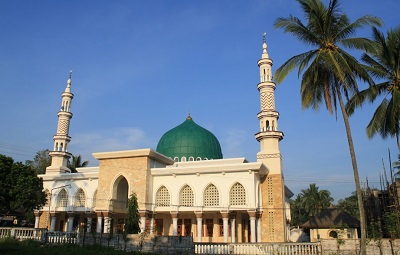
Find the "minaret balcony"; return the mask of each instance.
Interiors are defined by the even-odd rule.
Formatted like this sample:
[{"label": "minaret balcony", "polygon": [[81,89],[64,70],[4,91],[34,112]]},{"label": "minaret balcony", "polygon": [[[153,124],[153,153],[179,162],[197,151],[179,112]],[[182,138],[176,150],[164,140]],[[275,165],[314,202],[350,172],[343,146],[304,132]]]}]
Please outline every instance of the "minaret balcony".
[{"label": "minaret balcony", "polygon": [[262,118],[269,117],[276,118],[278,121],[279,117],[279,112],[276,111],[271,109],[270,111],[264,111],[266,110],[260,111],[257,115],[258,119],[261,120]]},{"label": "minaret balcony", "polygon": [[272,59],[268,58],[261,58],[257,63],[259,67],[264,64],[267,64],[272,66],[273,62]]},{"label": "minaret balcony", "polygon": [[255,134],[255,137],[257,141],[261,141],[262,139],[266,139],[270,138],[282,140],[284,136],[283,132],[279,131],[262,131]]},{"label": "minaret balcony", "polygon": [[265,81],[258,83],[257,87],[260,92],[262,89],[266,89],[270,88],[274,90],[275,90],[276,86],[276,84],[272,81]]}]

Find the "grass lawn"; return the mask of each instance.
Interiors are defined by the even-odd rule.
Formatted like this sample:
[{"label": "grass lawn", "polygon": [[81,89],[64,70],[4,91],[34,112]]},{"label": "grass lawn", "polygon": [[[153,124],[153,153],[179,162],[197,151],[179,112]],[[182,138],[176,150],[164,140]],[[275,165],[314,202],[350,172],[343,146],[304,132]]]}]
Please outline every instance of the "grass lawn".
[{"label": "grass lawn", "polygon": [[[4,239],[0,239],[0,254],[9,255],[20,255],[24,254],[31,255],[121,255],[134,254],[139,255],[145,253],[135,252],[131,252],[117,251],[111,248],[103,247],[98,245],[94,246],[89,246],[81,247],[77,245],[43,245],[37,241],[29,240],[23,241],[19,241],[9,238]],[[148,252],[146,255],[150,255]]]}]

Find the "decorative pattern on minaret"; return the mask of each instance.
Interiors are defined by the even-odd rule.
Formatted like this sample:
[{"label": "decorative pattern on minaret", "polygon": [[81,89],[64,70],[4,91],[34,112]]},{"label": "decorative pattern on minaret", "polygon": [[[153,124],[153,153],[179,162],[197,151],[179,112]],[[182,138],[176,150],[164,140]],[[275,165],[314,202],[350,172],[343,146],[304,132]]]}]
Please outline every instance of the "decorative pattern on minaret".
[{"label": "decorative pattern on minaret", "polygon": [[68,146],[71,139],[69,136],[69,131],[70,121],[73,115],[70,111],[71,105],[72,100],[74,96],[71,92],[71,87],[72,71],[70,71],[69,78],[67,81],[67,85],[64,91],[61,96],[62,98],[61,103],[61,107],[58,113],[58,118],[57,133],[53,136],[54,144],[53,149],[50,153],[52,160],[51,166],[46,169],[46,172],[62,172],[60,173],[71,172],[67,167],[68,161],[71,155],[68,151]]}]

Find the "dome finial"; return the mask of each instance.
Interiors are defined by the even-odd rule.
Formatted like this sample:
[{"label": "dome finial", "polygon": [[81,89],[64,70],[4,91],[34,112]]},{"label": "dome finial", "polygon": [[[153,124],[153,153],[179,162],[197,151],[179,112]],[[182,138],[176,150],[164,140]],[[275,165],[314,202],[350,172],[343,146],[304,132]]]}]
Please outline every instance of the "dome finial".
[{"label": "dome finial", "polygon": [[190,120],[192,120],[192,116],[191,118],[190,113],[189,111],[188,117],[185,119]]},{"label": "dome finial", "polygon": [[263,35],[263,44],[262,46],[263,50],[262,54],[262,58],[269,58],[267,51],[266,36],[266,32],[264,32]]},{"label": "dome finial", "polygon": [[70,92],[71,83],[72,75],[72,68],[69,73],[69,77],[67,81],[67,86],[65,90],[65,92]]}]

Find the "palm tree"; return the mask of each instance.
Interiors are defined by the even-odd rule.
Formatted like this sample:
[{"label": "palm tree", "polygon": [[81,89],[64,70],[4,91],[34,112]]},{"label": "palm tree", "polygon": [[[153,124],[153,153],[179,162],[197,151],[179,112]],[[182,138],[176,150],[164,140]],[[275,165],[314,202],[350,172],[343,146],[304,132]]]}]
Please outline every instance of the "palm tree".
[{"label": "palm tree", "polygon": [[396,176],[400,177],[400,154],[398,154],[398,161],[393,162],[393,168],[394,168],[398,170],[395,174]]},{"label": "palm tree", "polygon": [[82,167],[86,167],[89,163],[89,161],[83,161],[82,163],[82,159],[81,155],[76,155],[78,156],[72,155],[71,159],[68,162],[67,167],[72,171],[70,172],[75,173],[77,172],[76,168]]},{"label": "palm tree", "polygon": [[343,94],[347,99],[348,95],[357,92],[357,78],[371,83],[370,77],[357,60],[344,49],[368,49],[372,47],[370,41],[364,38],[357,38],[351,37],[358,29],[368,25],[381,25],[381,20],[371,16],[363,16],[351,23],[346,14],[339,11],[339,0],[331,0],[327,8],[320,0],[297,0],[304,12],[307,23],[305,25],[298,17],[280,18],[275,22],[275,28],[281,28],[290,33],[302,42],[315,48],[291,58],[278,68],[275,75],[275,81],[280,84],[289,73],[298,66],[298,74],[302,76],[300,93],[303,108],[319,109],[319,105],[323,102],[329,112],[337,114],[337,102],[339,103],[345,126],[352,164],[360,213],[361,233],[361,253],[366,255],[366,229],[364,208],[356,159],[349,121],[343,100]]},{"label": "palm tree", "polygon": [[311,184],[310,184],[309,188],[301,190],[301,203],[303,207],[307,212],[309,217],[311,217],[315,216],[321,212],[321,210],[329,207],[333,201],[333,197],[332,199],[331,194],[328,190],[319,190],[319,186],[318,188],[315,183]]},{"label": "palm tree", "polygon": [[400,61],[400,27],[388,31],[386,38],[375,26],[373,29],[373,49],[363,54],[362,59],[366,64],[365,67],[370,74],[381,82],[370,87],[358,93],[351,98],[346,106],[349,114],[353,113],[355,108],[361,106],[365,101],[374,102],[378,96],[383,96],[383,100],[376,110],[367,127],[367,134],[370,139],[378,133],[384,138],[391,137],[396,137],[397,145],[400,151]]}]

